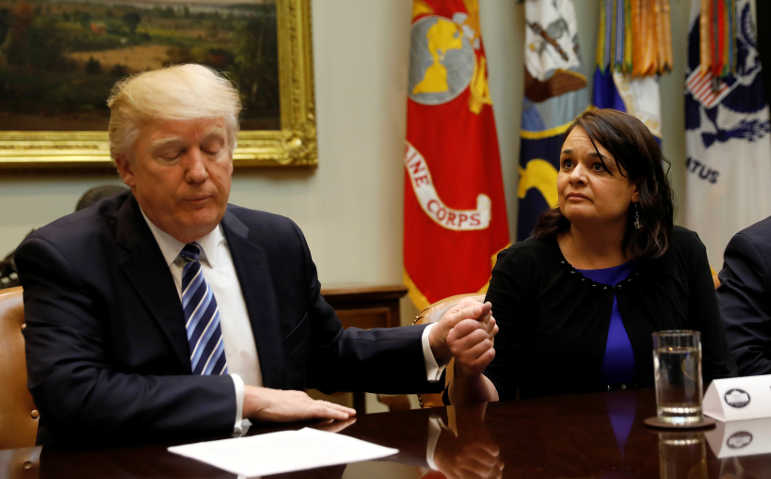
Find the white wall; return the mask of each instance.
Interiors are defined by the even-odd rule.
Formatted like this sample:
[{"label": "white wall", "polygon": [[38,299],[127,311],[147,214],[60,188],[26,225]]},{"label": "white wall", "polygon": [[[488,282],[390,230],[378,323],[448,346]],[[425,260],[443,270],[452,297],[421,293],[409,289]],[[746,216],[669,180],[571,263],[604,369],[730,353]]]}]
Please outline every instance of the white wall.
[{"label": "white wall", "polygon": [[[237,170],[233,181],[232,200],[241,205],[278,212],[294,218],[305,231],[323,283],[401,283],[403,178],[401,159],[405,129],[407,70],[412,0],[313,0],[313,35],[320,164],[316,170]],[[489,67],[489,81],[497,124],[510,224],[516,225],[516,172],[522,89],[522,56],[524,32],[524,6],[512,0],[480,0],[481,20]],[[10,251],[29,230],[70,212],[80,194],[92,185],[119,181],[115,175],[56,171],[48,174],[0,172],[0,254]],[[665,154],[673,161],[672,176],[675,192],[682,192],[684,156],[682,78],[688,1],[672,2],[673,39],[676,70],[662,79],[662,94]],[[598,0],[576,0],[584,59],[593,64]]]}]

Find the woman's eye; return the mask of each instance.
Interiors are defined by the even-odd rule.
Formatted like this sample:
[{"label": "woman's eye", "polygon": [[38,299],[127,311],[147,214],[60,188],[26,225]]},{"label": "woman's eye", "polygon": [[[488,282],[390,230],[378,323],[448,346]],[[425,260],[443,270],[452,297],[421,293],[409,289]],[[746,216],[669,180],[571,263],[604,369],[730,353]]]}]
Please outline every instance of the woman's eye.
[{"label": "woman's eye", "polygon": [[562,160],[562,168],[565,169],[572,167],[573,163],[571,159],[567,158]]},{"label": "woman's eye", "polygon": [[602,163],[598,161],[598,162],[593,163],[592,167],[595,172],[600,172],[605,171],[604,165]]}]

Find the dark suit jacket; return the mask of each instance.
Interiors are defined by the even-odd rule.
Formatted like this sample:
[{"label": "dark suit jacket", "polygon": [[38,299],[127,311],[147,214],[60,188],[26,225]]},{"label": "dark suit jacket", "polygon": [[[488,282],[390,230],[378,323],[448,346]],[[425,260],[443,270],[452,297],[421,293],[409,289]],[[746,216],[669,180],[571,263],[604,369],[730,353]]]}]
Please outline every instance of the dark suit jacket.
[{"label": "dark suit jacket", "polygon": [[737,233],[728,244],[724,256],[724,265],[719,277],[721,284],[717,291],[718,299],[722,318],[725,324],[728,345],[736,360],[740,375],[771,374],[771,216]]},{"label": "dark suit jacket", "polygon": [[[60,219],[34,232],[19,248],[16,258],[24,288],[28,384],[41,414],[40,442],[64,439],[68,441],[153,438],[169,435],[224,435],[232,433],[236,403],[230,377],[191,375],[183,312],[171,274],[133,196],[127,193]],[[297,225],[285,217],[229,205],[221,224],[231,252],[248,311],[259,356],[264,386],[275,388],[401,392],[432,388],[426,382],[420,338],[423,327],[371,330],[343,329],[333,310],[322,298],[315,267],[305,240]]]}]

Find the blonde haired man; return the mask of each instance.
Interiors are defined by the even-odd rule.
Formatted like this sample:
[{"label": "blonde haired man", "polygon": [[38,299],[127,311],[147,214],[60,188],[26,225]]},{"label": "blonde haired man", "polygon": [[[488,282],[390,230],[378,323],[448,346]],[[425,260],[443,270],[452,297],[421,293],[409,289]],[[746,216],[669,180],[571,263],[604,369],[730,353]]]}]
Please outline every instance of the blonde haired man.
[{"label": "blonde haired man", "polygon": [[331,307],[322,298],[314,264],[301,230],[288,218],[228,204],[240,105],[237,92],[226,78],[200,65],[182,65],[139,74],[117,84],[108,102],[111,109],[109,132],[112,157],[130,192],[104,201],[37,230],[20,246],[16,259],[24,288],[29,385],[41,414],[39,442],[121,441],[174,436],[239,434],[248,426],[243,420],[288,421],[314,418],[344,420],[356,413],[347,407],[312,399],[299,390],[306,388],[400,392],[436,388],[439,368],[454,354],[468,367],[485,365],[493,356],[491,337],[497,330],[488,304],[465,303],[453,309],[431,329],[412,327],[386,330],[344,330]]}]

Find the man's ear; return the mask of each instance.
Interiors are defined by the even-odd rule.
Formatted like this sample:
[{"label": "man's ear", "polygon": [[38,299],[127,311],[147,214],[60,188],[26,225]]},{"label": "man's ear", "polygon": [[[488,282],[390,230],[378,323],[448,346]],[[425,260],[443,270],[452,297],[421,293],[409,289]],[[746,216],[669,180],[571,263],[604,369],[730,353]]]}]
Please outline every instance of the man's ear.
[{"label": "man's ear", "polygon": [[135,178],[132,166],[126,154],[120,154],[115,156],[115,163],[119,174],[125,184],[131,188],[133,188],[135,183]]}]

